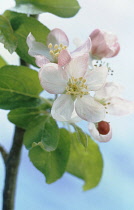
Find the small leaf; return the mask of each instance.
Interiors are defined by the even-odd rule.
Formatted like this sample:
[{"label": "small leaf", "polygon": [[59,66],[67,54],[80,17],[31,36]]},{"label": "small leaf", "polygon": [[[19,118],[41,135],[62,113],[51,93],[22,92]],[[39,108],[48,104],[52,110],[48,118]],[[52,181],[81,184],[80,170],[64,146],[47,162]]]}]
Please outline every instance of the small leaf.
[{"label": "small leaf", "polygon": [[32,147],[32,143],[34,142],[39,143],[37,142],[42,142],[46,151],[51,151],[55,150],[58,144],[59,138],[59,129],[54,119],[51,117],[47,115],[43,115],[45,116],[40,116],[36,117],[36,119],[30,123],[28,128],[26,132],[25,131],[24,139],[24,143],[26,147],[28,149]]},{"label": "small leaf", "polygon": [[19,56],[26,62],[35,66],[36,66],[35,61],[35,59],[28,54],[28,47],[26,41],[28,34],[31,32],[34,37],[35,37],[36,41],[43,43],[45,46],[46,44],[46,39],[49,32],[49,29],[37,20],[36,19],[31,17],[27,17],[26,15],[20,14],[19,13],[6,11],[4,14],[5,17],[9,17],[7,18],[9,19],[18,41],[18,45],[16,51]]},{"label": "small leaf", "polygon": [[8,113],[8,117],[9,121],[13,123],[19,127],[26,129],[27,129],[29,125],[32,121],[37,120],[35,119],[39,116],[48,114],[48,110],[50,113],[51,106],[51,102],[49,102],[49,100],[45,101],[41,106],[37,107],[21,108],[14,109],[12,110]]},{"label": "small leaf", "polygon": [[7,65],[6,61],[0,56],[0,68],[6,65]]},{"label": "small leaf", "polygon": [[35,0],[16,0],[16,7],[12,9],[15,11],[24,13],[29,14],[39,14],[44,12],[48,12],[56,15],[62,17],[71,17],[73,16],[79,11],[80,7],[77,1],[77,0],[44,0],[46,1],[42,0],[39,1]]},{"label": "small leaf", "polygon": [[67,167],[67,171],[75,176],[84,180],[85,182],[84,186],[83,187],[84,190],[88,190],[98,185],[102,175],[103,163],[102,157],[97,144],[88,136],[88,146],[85,151],[85,149],[77,140],[77,135],[78,134],[74,133],[72,135],[72,143],[71,148],[69,161]]},{"label": "small leaf", "polygon": [[15,36],[12,28],[9,21],[4,16],[0,15],[0,42],[3,43],[5,48],[11,53],[12,53],[16,50],[17,44],[17,40]]},{"label": "small leaf", "polygon": [[74,124],[71,125],[75,128],[73,129],[75,129],[78,141],[86,148],[87,148],[88,144],[88,138],[87,134],[83,132],[81,128],[80,128]]},{"label": "small leaf", "polygon": [[46,182],[49,184],[55,181],[61,177],[65,171],[69,156],[70,146],[70,139],[68,133],[69,132],[64,129],[60,129],[60,140],[58,146],[56,150],[51,152],[48,152],[43,149],[41,144],[39,142],[38,144],[34,143],[32,148],[30,149],[29,154],[30,159],[36,168],[42,172],[44,174],[46,178]]},{"label": "small leaf", "polygon": [[20,107],[31,107],[39,105],[41,102],[41,100],[38,95],[42,90],[38,77],[38,73],[35,71],[23,66],[3,66],[0,70],[0,108],[5,109],[12,109]]}]

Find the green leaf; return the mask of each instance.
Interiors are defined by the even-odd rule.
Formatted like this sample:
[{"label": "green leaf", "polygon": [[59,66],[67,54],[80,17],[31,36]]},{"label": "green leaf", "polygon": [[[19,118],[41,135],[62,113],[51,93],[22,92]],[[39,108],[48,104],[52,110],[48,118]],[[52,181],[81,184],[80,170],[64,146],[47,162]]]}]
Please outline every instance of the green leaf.
[{"label": "green leaf", "polygon": [[5,109],[14,109],[20,107],[31,107],[39,105],[41,102],[41,100],[38,95],[42,90],[38,77],[38,73],[35,71],[23,66],[5,66],[1,68],[0,69],[0,108]]},{"label": "green leaf", "polygon": [[74,124],[71,125],[75,128],[73,129],[75,129],[78,141],[86,148],[87,148],[88,144],[88,138],[87,134],[83,132],[81,128],[80,128]]},{"label": "green leaf", "polygon": [[3,43],[5,48],[11,53],[12,53],[16,50],[17,44],[17,40],[15,36],[12,28],[9,21],[4,16],[0,15],[0,42]]},{"label": "green leaf", "polygon": [[30,123],[28,128],[26,132],[25,131],[24,139],[24,143],[26,147],[28,149],[32,147],[33,142],[39,143],[37,142],[42,142],[43,145],[46,151],[51,151],[55,150],[58,144],[59,138],[59,129],[54,119],[48,115],[43,115],[45,116],[40,116],[36,117],[36,119]]},{"label": "green leaf", "polygon": [[6,65],[7,65],[6,61],[0,56],[0,68]]},{"label": "green leaf", "polygon": [[44,113],[44,115],[48,114],[48,110],[50,113],[51,106],[51,102],[49,100],[45,100],[45,101],[41,106],[37,107],[20,108],[15,109],[11,110],[8,114],[8,117],[9,121],[13,123],[19,127],[24,128],[22,129],[27,129],[29,125],[31,122],[32,121],[36,120],[37,117],[43,115]]},{"label": "green leaf", "polygon": [[20,13],[6,11],[3,15],[9,19],[16,36],[18,41],[18,45],[16,51],[19,56],[26,62],[35,66],[36,66],[35,61],[35,59],[28,54],[28,47],[26,43],[26,39],[29,33],[31,32],[34,37],[35,37],[36,41],[43,43],[45,46],[46,44],[46,39],[48,34],[50,30],[36,19],[31,17],[27,17],[26,15],[18,14]]},{"label": "green leaf", "polygon": [[70,146],[70,139],[68,133],[69,132],[64,129],[60,129],[60,140],[57,148],[55,151],[49,152],[45,151],[40,143],[36,144],[36,142],[31,149],[30,148],[29,155],[30,159],[36,168],[42,172],[45,176],[46,178],[46,182],[49,184],[55,181],[61,177],[65,171],[69,156]]},{"label": "green leaf", "polygon": [[88,136],[88,147],[85,149],[77,140],[77,135],[78,134],[74,133],[72,135],[72,143],[71,148],[69,161],[67,167],[67,171],[75,176],[84,180],[85,182],[84,186],[83,187],[84,190],[88,190],[98,185],[102,175],[103,166],[103,162],[102,157],[97,144]]},{"label": "green leaf", "polygon": [[16,0],[16,8],[15,6],[14,11],[21,12],[28,14],[39,14],[44,12],[48,12],[56,15],[62,17],[71,17],[73,16],[79,11],[80,7],[77,1],[78,0],[37,0]]}]

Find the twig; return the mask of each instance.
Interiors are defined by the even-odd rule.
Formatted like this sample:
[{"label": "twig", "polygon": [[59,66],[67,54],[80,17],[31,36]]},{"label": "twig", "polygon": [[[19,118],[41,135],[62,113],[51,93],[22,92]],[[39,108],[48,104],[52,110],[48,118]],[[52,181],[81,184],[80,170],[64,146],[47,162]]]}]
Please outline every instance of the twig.
[{"label": "twig", "polygon": [[3,210],[13,210],[14,208],[14,202],[15,194],[16,184],[18,168],[20,160],[21,148],[22,148],[23,140],[24,130],[18,127],[15,127],[15,131],[14,135],[13,142],[10,152],[6,160],[6,169],[5,184],[3,194]]}]

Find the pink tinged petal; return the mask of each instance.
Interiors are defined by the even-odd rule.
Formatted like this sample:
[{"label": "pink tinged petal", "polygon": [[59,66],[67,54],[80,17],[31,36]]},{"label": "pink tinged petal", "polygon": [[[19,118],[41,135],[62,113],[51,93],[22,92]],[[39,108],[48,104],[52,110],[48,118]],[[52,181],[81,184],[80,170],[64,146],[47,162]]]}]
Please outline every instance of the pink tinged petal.
[{"label": "pink tinged petal", "polygon": [[112,137],[112,129],[110,124],[110,130],[108,134],[107,135],[103,135],[99,134],[99,133],[94,123],[89,123],[89,127],[88,128],[91,136],[96,140],[100,142],[108,142]]},{"label": "pink tinged petal", "polygon": [[39,42],[36,42],[36,41],[33,35],[30,33],[28,36],[26,41],[29,48],[29,51],[28,52],[30,56],[34,57],[38,55],[42,55],[48,58],[49,59],[51,59],[51,56],[50,56],[48,48],[43,44]]},{"label": "pink tinged petal", "polygon": [[68,46],[69,45],[69,41],[67,35],[64,33],[65,32],[60,29],[56,28],[52,30],[48,35],[47,40],[47,44],[52,43],[52,45],[59,44],[64,44],[62,45]]},{"label": "pink tinged petal", "polygon": [[52,107],[51,113],[53,118],[58,121],[69,121],[71,119],[74,108],[74,102],[71,97],[70,95],[63,94],[55,100]]},{"label": "pink tinged petal", "polygon": [[116,43],[115,45],[115,49],[113,54],[112,57],[116,56],[119,52],[120,51],[120,47],[119,43]]},{"label": "pink tinged petal", "polygon": [[110,97],[112,97],[119,96],[122,92],[124,88],[125,87],[123,87],[120,85],[116,83],[112,82],[107,82],[102,88],[97,91],[96,90],[95,97],[98,101],[99,100],[106,99],[106,100]]},{"label": "pink tinged petal", "polygon": [[42,55],[38,55],[36,56],[35,57],[35,62],[37,66],[41,67],[46,64],[51,62],[44,56]]},{"label": "pink tinged petal", "polygon": [[86,41],[85,43],[84,43],[74,51],[71,53],[72,57],[74,57],[82,54],[89,53],[91,48],[91,41],[90,36]]},{"label": "pink tinged petal", "polygon": [[68,51],[66,50],[62,50],[59,55],[58,58],[58,65],[60,66],[64,66],[70,62],[71,61],[71,57]]},{"label": "pink tinged petal", "polygon": [[88,69],[88,62],[89,64],[88,58],[89,58],[88,54],[84,54],[84,55],[73,58],[72,58],[70,62],[66,65],[65,70],[69,75],[75,78],[83,77],[86,72]]},{"label": "pink tinged petal", "polygon": [[119,45],[117,36],[110,32],[107,32],[103,31],[105,41],[106,41],[107,48],[109,51],[106,55],[107,58],[116,56],[120,50],[120,45]]},{"label": "pink tinged petal", "polygon": [[96,67],[92,70],[87,73],[85,77],[86,81],[87,79],[86,85],[88,86],[89,90],[94,91],[98,90],[105,84],[108,73],[108,71],[107,67],[103,66],[101,67]]},{"label": "pink tinged petal", "polygon": [[42,67],[39,72],[39,77],[42,87],[48,92],[54,94],[59,94],[64,92],[66,87],[67,82],[65,78],[66,76],[65,70],[64,72],[63,69],[56,64],[52,63],[49,63],[43,66]]},{"label": "pink tinged petal", "polygon": [[110,32],[106,32],[102,30],[97,29],[93,31],[90,35],[90,36],[92,43],[92,47],[91,52],[93,56],[98,57],[98,59],[100,59],[104,57],[112,57],[118,54],[119,50],[120,50],[120,46],[118,42],[118,40],[116,36],[117,35],[115,35]]},{"label": "pink tinged petal", "polygon": [[103,105],[102,105],[98,102],[94,100],[94,98],[89,95],[86,95],[81,98],[77,98],[75,105],[75,108],[76,112],[80,118],[81,118],[89,122],[98,122],[104,119],[105,117],[105,109]]},{"label": "pink tinged petal", "polygon": [[113,98],[108,98],[110,99],[106,102],[108,102],[111,104],[107,106],[107,110],[108,114],[120,116],[129,114],[134,113],[134,102],[123,99],[119,97],[111,97]]}]

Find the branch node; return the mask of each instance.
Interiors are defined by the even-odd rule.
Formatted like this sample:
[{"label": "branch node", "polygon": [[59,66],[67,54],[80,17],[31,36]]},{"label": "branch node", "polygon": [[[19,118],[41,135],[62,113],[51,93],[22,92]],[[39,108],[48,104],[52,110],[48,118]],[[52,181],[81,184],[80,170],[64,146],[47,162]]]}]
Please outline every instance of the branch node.
[{"label": "branch node", "polygon": [[7,157],[8,159],[8,154],[2,145],[0,145],[0,152],[4,161],[4,162],[6,166]]}]

